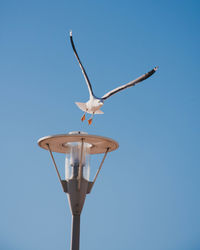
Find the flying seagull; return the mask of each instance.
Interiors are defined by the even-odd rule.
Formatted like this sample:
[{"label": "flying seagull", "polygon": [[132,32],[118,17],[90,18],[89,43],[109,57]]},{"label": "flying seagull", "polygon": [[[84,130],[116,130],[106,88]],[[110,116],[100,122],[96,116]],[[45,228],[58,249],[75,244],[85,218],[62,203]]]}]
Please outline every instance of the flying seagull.
[{"label": "flying seagull", "polygon": [[88,121],[89,125],[93,122],[92,121],[94,114],[103,114],[103,111],[100,110],[104,103],[104,101],[113,95],[127,88],[134,86],[138,83],[148,78],[152,75],[157,71],[158,67],[153,68],[152,70],[136,79],[128,83],[118,87],[110,91],[104,95],[100,98],[96,97],[93,92],[91,84],[86,72],[81,62],[75,47],[72,36],[72,31],[70,31],[70,39],[73,50],[78,61],[83,74],[89,91],[89,99],[86,103],[76,102],[76,104],[84,113],[82,117],[81,116],[81,121],[85,121],[85,114],[87,113],[92,114],[92,115]]}]

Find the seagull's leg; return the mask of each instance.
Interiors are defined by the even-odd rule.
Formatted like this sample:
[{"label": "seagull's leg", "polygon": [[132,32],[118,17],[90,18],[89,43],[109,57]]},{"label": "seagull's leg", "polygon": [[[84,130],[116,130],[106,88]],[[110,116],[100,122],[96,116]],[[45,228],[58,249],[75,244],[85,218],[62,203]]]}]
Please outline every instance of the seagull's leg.
[{"label": "seagull's leg", "polygon": [[82,123],[85,119],[85,115],[86,113],[85,111],[82,117],[81,118]]},{"label": "seagull's leg", "polygon": [[85,115],[87,112],[87,108],[86,110],[81,118],[82,123],[85,119]]},{"label": "seagull's leg", "polygon": [[88,124],[91,125],[92,123],[93,118],[94,114],[94,111],[91,117],[88,121]]}]

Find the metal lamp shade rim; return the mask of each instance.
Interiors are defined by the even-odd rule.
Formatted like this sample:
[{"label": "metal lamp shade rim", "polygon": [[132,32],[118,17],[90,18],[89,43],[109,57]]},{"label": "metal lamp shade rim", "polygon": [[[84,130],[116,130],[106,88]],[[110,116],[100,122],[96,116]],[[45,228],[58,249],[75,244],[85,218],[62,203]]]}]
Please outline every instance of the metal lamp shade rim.
[{"label": "metal lamp shade rim", "polygon": [[50,147],[52,152],[55,152],[67,154],[70,153],[70,143],[75,142],[82,142],[87,143],[91,145],[89,152],[89,154],[100,154],[105,153],[106,150],[109,149],[108,152],[114,151],[115,150],[119,147],[118,143],[114,140],[110,138],[95,135],[81,134],[61,134],[59,135],[55,135],[43,137],[38,140],[38,145],[42,148],[48,150],[48,144]]}]

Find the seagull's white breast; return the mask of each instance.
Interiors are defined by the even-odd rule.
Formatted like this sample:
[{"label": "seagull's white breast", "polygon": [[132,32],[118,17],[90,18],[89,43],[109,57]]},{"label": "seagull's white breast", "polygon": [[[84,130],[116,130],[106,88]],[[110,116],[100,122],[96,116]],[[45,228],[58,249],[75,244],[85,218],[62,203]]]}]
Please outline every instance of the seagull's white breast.
[{"label": "seagull's white breast", "polygon": [[103,106],[103,102],[101,102],[101,100],[96,98],[92,98],[86,103],[88,111],[90,112],[94,112],[98,110]]}]

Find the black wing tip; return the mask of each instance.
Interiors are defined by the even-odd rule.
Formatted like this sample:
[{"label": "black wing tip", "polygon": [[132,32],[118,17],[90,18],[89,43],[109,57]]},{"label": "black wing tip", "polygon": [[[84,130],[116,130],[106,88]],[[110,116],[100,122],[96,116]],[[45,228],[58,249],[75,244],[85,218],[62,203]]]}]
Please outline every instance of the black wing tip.
[{"label": "black wing tip", "polygon": [[159,66],[156,66],[156,68],[155,66],[153,70],[156,71],[158,70]]}]

